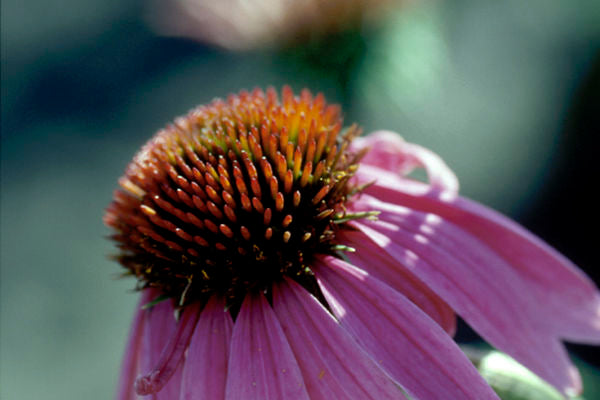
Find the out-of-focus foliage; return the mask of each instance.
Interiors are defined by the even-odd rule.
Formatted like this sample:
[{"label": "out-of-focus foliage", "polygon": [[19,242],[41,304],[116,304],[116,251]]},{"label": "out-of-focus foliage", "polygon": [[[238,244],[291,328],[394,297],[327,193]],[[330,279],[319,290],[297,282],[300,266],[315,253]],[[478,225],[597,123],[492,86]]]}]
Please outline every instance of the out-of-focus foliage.
[{"label": "out-of-focus foliage", "polygon": [[508,212],[519,212],[525,198],[535,198],[552,168],[561,145],[560,129],[565,117],[565,96],[570,96],[581,72],[599,43],[590,39],[600,37],[600,3],[591,1],[579,3],[574,9],[569,2],[534,2],[427,2],[419,7],[409,7],[392,16],[378,39],[368,47],[357,85],[357,119],[370,129],[392,128],[407,138],[442,152],[460,178],[464,193]]}]

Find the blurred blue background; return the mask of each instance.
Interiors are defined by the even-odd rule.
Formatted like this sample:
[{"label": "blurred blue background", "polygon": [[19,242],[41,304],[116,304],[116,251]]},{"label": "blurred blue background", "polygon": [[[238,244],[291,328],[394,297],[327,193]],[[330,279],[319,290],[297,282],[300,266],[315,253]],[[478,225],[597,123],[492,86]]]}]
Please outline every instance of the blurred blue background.
[{"label": "blurred blue background", "polygon": [[[162,10],[156,13],[156,4],[133,0],[81,1],[2,0],[1,8],[1,165],[0,398],[5,399],[106,399],[112,397],[124,343],[136,298],[133,281],[116,279],[121,268],[107,258],[114,250],[101,219],[119,177],[136,150],[159,128],[194,106],[245,88],[286,85],[323,92],[329,101],[343,104],[347,123],[358,122],[367,131],[390,129],[439,153],[459,176],[462,193],[508,214],[551,243],[598,280],[597,243],[597,201],[590,189],[597,185],[597,137],[600,132],[600,1],[542,0],[464,0],[424,1],[391,8],[369,24],[354,24],[348,30],[235,52],[191,39],[158,34]],[[589,362],[596,362],[597,348],[573,345],[570,350]],[[463,327],[458,338],[472,341],[473,334]]]}]

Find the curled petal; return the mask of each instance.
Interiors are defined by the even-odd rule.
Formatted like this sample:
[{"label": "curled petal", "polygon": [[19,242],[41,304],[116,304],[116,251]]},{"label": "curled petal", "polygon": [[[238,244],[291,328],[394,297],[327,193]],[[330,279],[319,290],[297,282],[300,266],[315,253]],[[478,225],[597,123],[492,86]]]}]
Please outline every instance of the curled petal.
[{"label": "curled petal", "polygon": [[[134,385],[137,393],[141,395],[152,395],[152,400],[169,400],[178,398],[181,380],[181,357],[173,353],[183,352],[182,348],[177,345],[177,322],[175,318],[175,309],[170,301],[165,300],[144,311],[145,317],[142,346],[142,351],[140,359],[140,370],[146,374],[138,377]],[[183,348],[188,344],[186,342]],[[192,330],[194,325],[191,325]]]},{"label": "curled petal", "polygon": [[420,399],[446,398],[459,399],[499,399],[477,372],[475,368],[450,337],[418,308],[398,292],[362,271],[339,259],[328,256],[319,261],[315,271],[321,288],[332,310],[342,324],[391,377],[398,381],[411,396]]},{"label": "curled petal", "polygon": [[240,399],[249,400],[309,399],[299,367],[284,333],[272,309],[262,294],[256,295],[248,294],[244,301],[234,326],[231,342],[228,377],[226,387],[226,400],[236,400]]},{"label": "curled petal", "polygon": [[361,164],[368,164],[389,171],[403,175],[410,173],[415,167],[420,167],[426,170],[431,187],[453,193],[457,193],[459,186],[457,177],[439,156],[431,151],[418,145],[404,141],[399,134],[388,131],[378,131],[367,136],[356,138],[352,144],[352,150],[359,151],[365,148],[370,149],[361,160]]}]

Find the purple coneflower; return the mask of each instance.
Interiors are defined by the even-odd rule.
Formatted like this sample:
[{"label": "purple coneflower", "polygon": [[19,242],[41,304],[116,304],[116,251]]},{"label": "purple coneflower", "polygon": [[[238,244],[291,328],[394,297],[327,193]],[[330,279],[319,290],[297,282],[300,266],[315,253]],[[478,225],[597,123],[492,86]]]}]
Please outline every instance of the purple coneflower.
[{"label": "purple coneflower", "polygon": [[[343,130],[339,109],[304,89],[298,98],[285,87],[280,100],[275,90],[245,92],[198,107],[163,130],[147,143],[129,166],[105,218],[121,248],[120,263],[138,279],[142,293],[125,354],[117,399],[124,400],[151,394],[157,399],[399,399],[406,393],[417,399],[493,399],[497,397],[452,339],[456,312],[490,343],[516,359],[567,395],[581,392],[580,379],[560,340],[594,343],[600,342],[600,298],[594,284],[565,258],[510,220],[457,194],[457,179],[438,156],[419,146],[402,141],[395,133],[379,132],[360,139],[356,126]],[[428,185],[406,177],[417,166],[427,170]]]}]

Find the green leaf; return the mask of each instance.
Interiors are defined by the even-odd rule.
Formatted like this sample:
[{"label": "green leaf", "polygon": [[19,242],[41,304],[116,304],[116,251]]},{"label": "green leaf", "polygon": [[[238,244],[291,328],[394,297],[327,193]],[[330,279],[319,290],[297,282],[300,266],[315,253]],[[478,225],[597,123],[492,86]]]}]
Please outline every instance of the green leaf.
[{"label": "green leaf", "polygon": [[479,367],[479,371],[484,378],[496,392],[502,400],[564,400],[563,396],[549,384],[507,355],[496,351],[491,351],[480,360]]}]

